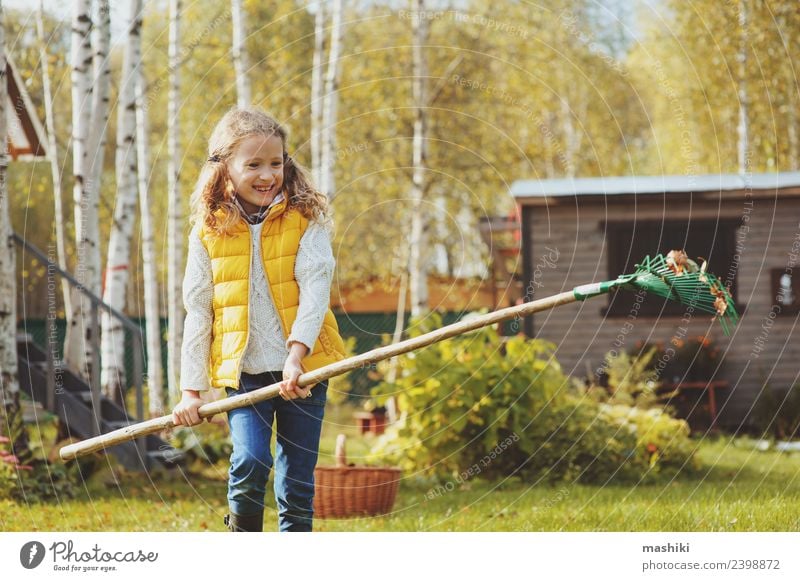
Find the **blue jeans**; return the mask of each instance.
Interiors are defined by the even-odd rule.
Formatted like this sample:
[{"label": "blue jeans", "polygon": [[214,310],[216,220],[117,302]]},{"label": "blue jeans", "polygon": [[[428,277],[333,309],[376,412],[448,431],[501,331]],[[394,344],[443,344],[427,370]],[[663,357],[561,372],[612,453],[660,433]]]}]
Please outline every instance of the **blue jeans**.
[{"label": "blue jeans", "polygon": [[[314,472],[318,457],[319,443],[328,382],[321,382],[314,387],[310,398],[287,401],[279,397],[227,412],[233,443],[233,451],[230,461],[228,492],[228,502],[231,513],[244,516],[263,513],[267,481],[273,462],[270,446],[273,424],[276,419],[277,435],[274,482],[274,489],[278,511],[279,531],[311,531],[313,518]],[[241,374],[240,390],[226,389],[228,396],[251,391],[280,381],[283,372],[277,371],[255,375]]]}]

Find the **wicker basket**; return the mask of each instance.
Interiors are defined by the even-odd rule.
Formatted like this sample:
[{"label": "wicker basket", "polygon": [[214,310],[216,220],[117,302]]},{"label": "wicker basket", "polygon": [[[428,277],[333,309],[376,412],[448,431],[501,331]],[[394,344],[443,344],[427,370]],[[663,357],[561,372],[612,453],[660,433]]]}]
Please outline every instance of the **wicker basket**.
[{"label": "wicker basket", "polygon": [[315,517],[323,519],[330,518],[345,518],[361,516],[371,516],[389,513],[393,506],[399,485],[400,469],[389,467],[348,466],[346,460],[344,435],[338,435],[336,447],[336,467],[317,467],[315,471],[315,488],[314,509]]}]

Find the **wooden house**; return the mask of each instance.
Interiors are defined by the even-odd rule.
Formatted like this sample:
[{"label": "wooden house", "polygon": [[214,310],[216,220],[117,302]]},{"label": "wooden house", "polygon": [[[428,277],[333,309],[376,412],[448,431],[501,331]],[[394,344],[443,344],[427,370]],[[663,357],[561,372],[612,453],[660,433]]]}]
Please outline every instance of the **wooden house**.
[{"label": "wooden house", "polygon": [[[800,345],[797,328],[800,297],[800,171],[749,175],[615,177],[516,181],[511,190],[521,210],[522,296],[527,301],[561,292],[584,283],[613,279],[619,274],[632,272],[641,257],[683,248],[690,257],[707,259],[709,269],[728,285],[743,318],[728,338],[713,317],[654,297],[622,292],[538,314],[525,321],[524,333],[556,343],[557,357],[567,373],[578,377],[602,374],[605,353],[616,351],[641,352],[644,345],[661,345],[655,368],[670,369],[670,377],[657,377],[662,382],[695,388],[709,396],[703,405],[710,405],[718,423],[731,427],[752,423],[754,401],[765,386],[780,393],[800,381]],[[670,364],[684,344],[700,337],[707,345],[706,375],[698,382]],[[694,365],[705,355],[698,351]]]}]

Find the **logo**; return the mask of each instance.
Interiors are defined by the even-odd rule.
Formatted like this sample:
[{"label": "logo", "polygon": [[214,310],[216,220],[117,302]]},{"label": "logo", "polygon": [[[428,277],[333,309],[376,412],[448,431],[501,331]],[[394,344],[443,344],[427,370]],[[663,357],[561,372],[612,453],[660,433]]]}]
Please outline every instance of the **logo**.
[{"label": "logo", "polygon": [[45,554],[45,548],[43,544],[36,541],[31,541],[23,545],[20,551],[20,561],[23,567],[27,569],[33,569],[40,565],[44,558]]}]

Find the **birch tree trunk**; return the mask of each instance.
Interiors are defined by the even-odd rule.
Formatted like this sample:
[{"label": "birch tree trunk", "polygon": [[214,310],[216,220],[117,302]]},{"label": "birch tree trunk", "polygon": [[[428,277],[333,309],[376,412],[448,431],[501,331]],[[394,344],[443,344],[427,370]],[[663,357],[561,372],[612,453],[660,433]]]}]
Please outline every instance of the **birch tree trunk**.
[{"label": "birch tree trunk", "polygon": [[[409,269],[408,270],[409,251],[409,247],[405,244],[401,250],[401,274],[396,312],[396,322],[391,344],[398,344],[402,339],[405,322],[406,303],[408,291]],[[397,401],[395,397],[391,395],[385,403],[388,423],[393,424],[398,420],[398,412]],[[391,384],[395,382],[397,378],[399,362],[399,357],[393,357],[388,362],[388,370],[386,376],[386,381]]]},{"label": "birch tree trunk", "polygon": [[[779,170],[797,171],[800,166],[800,135],[798,135],[798,124],[800,120],[798,116],[798,108],[800,108],[800,99],[798,95],[797,83],[794,66],[790,58],[784,58],[785,83],[789,117],[787,126],[788,156],[788,163],[780,163]],[[796,54],[800,47],[798,42],[797,35],[788,35],[785,41],[787,54]],[[795,10],[795,6],[789,5],[779,21],[779,26],[783,29],[789,29],[790,24],[787,17]]]},{"label": "birch tree trunk", "polygon": [[179,110],[178,103],[180,91],[179,61],[181,0],[170,0],[169,55],[168,133],[168,307],[169,330],[168,335],[168,390],[173,401],[177,399],[182,338],[184,317],[181,290],[183,267],[183,212],[180,194],[179,165],[180,161],[179,132]]},{"label": "birch tree trunk", "polygon": [[419,17],[412,18],[413,36],[413,96],[414,100],[413,167],[411,195],[412,206],[410,239],[409,278],[411,298],[411,316],[416,317],[428,310],[427,258],[425,253],[428,224],[427,215],[422,206],[426,166],[427,86],[427,59],[423,48],[428,39],[428,20],[422,16],[425,12],[425,0],[413,0],[412,8]]},{"label": "birch tree trunk", "polygon": [[740,175],[748,175],[751,171],[751,164],[749,144],[748,108],[747,75],[747,49],[748,41],[746,0],[739,0],[739,13],[740,43],[738,55],[739,72],[738,87],[739,109],[739,120],[737,129],[738,139],[738,170]]},{"label": "birch tree trunk", "polygon": [[99,198],[107,134],[111,82],[109,53],[110,49],[110,8],[108,0],[100,0],[98,6],[98,26],[93,28],[93,64],[94,78],[92,82],[92,98],[91,121],[89,129],[87,151],[87,171],[88,179],[87,186],[95,198]]},{"label": "birch tree trunk", "polygon": [[[130,259],[130,248],[137,208],[136,155],[135,143],[136,131],[135,86],[141,61],[142,0],[131,0],[127,39],[124,56],[118,103],[116,158],[117,196],[108,249],[103,300],[112,307],[121,312],[125,311]],[[105,395],[121,404],[126,384],[124,358],[125,352],[124,329],[121,322],[104,312],[102,316],[102,336],[101,351],[102,363],[101,382]]]},{"label": "birch tree trunk", "polygon": [[[89,186],[87,173],[89,152],[88,145],[93,90],[90,68],[93,60],[90,35],[92,24],[89,0],[72,0],[71,50],[72,70],[71,75],[72,87],[73,195],[77,253],[76,279],[86,288],[99,295],[100,285],[99,229],[97,210],[98,199],[94,192],[98,190]],[[69,318],[65,348],[65,359],[70,367],[82,373],[88,380],[92,375],[91,356],[88,352],[91,348],[90,306],[83,294],[74,289],[71,299],[72,311]]]},{"label": "birch tree trunk", "polygon": [[[799,122],[797,110],[800,106],[796,92],[789,91],[789,99],[791,104],[789,108],[788,139],[789,144],[788,153],[788,169],[791,171],[797,171],[800,166],[800,140],[798,137],[798,131],[797,126]],[[793,82],[790,82],[788,86],[793,86]]]},{"label": "birch tree trunk", "polygon": [[[66,248],[66,241],[64,229],[65,218],[63,206],[63,196],[61,174],[56,137],[54,110],[49,73],[49,60],[44,29],[44,0],[40,0],[40,5],[37,14],[37,33],[40,51],[40,58],[42,65],[42,77],[45,118],[48,142],[48,155],[50,163],[53,185],[54,207],[54,218],[56,234],[56,248],[58,265],[63,271],[68,271]],[[62,280],[62,290],[64,306],[64,311],[67,316],[72,312],[69,286],[66,280]]]},{"label": "birch tree trunk", "polygon": [[233,58],[236,77],[237,93],[237,105],[239,109],[249,107],[251,103],[251,87],[248,76],[249,61],[245,43],[246,37],[246,29],[243,20],[242,0],[231,0],[231,14],[233,30],[232,54]]},{"label": "birch tree trunk", "polygon": [[30,455],[27,434],[22,418],[19,396],[19,389],[16,342],[16,257],[15,248],[12,240],[7,182],[8,157],[7,146],[7,89],[4,17],[2,2],[0,2],[0,278],[0,396],[2,400],[0,431],[7,433],[12,442],[12,452],[17,456],[19,463],[24,463]]},{"label": "birch tree trunk", "polygon": [[313,59],[311,104],[311,164],[313,181],[319,188],[321,183],[321,134],[323,97],[322,93],[323,85],[324,36],[325,12],[325,3],[321,0],[317,5],[317,12],[315,18],[315,45]]},{"label": "birch tree trunk", "polygon": [[575,125],[575,119],[584,119],[587,108],[587,101],[580,95],[571,99],[568,98],[569,93],[565,93],[560,99],[561,107],[561,118],[564,136],[564,153],[562,162],[563,168],[563,176],[570,178],[576,177],[576,167],[577,155],[580,150],[583,134]]},{"label": "birch tree trunk", "polygon": [[136,87],[136,110],[138,179],[139,202],[142,242],[142,260],[143,268],[147,350],[147,379],[150,418],[161,416],[164,412],[163,381],[159,299],[156,266],[157,262],[155,252],[150,200],[149,195],[150,160],[149,149],[149,126],[144,75],[140,66]]},{"label": "birch tree trunk", "polygon": [[332,0],[331,39],[328,66],[325,81],[325,92],[323,104],[323,119],[321,133],[320,186],[320,190],[331,202],[335,198],[334,161],[336,149],[336,131],[338,103],[338,88],[341,68],[340,63],[340,50],[342,35],[342,0]]}]

